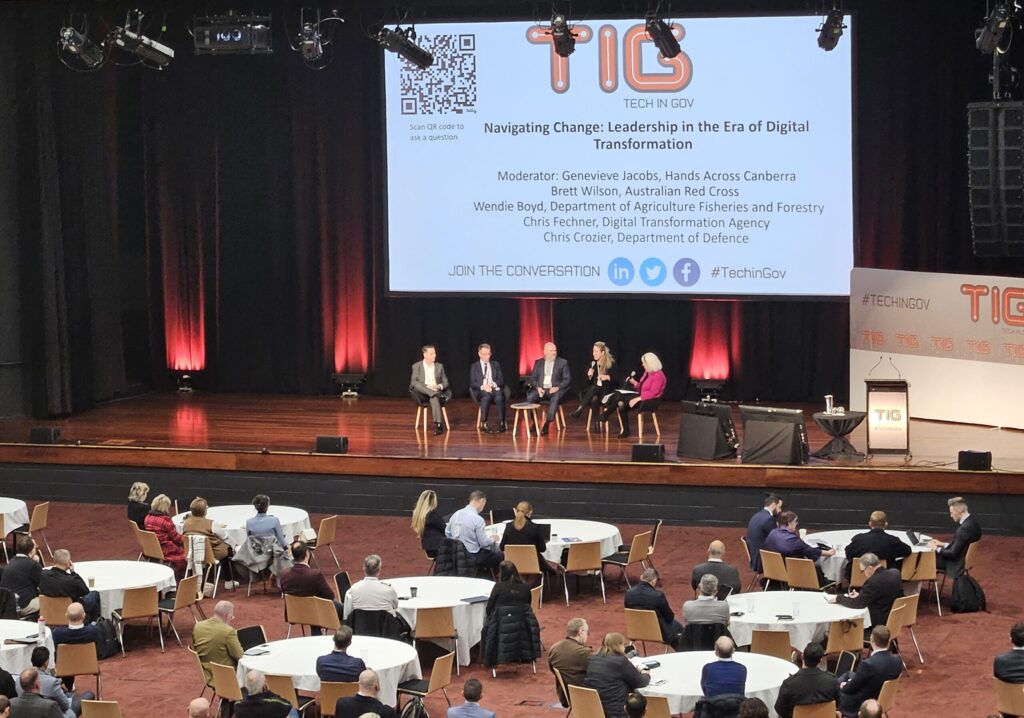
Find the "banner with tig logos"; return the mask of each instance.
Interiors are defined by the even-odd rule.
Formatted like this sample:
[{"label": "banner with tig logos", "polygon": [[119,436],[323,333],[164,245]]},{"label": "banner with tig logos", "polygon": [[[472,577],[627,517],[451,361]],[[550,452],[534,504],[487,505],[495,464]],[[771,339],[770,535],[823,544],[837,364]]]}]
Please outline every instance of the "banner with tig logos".
[{"label": "banner with tig logos", "polygon": [[904,379],[910,383],[909,409],[911,417],[1024,429],[1024,278],[932,273],[856,268],[851,273],[850,322],[850,405],[855,410],[866,409],[865,380]]}]

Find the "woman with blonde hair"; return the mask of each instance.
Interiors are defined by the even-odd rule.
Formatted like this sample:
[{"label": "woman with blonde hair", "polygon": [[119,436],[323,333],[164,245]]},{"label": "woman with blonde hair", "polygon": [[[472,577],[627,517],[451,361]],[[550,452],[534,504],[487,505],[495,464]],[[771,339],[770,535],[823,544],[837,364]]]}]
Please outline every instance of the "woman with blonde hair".
[{"label": "woman with blonde hair", "polygon": [[629,394],[618,393],[609,400],[605,418],[617,407],[621,418],[623,426],[618,436],[625,437],[630,434],[629,421],[629,411],[655,411],[661,402],[667,383],[661,360],[653,353],[649,352],[642,355],[641,361],[644,371],[639,380],[630,377],[626,380],[633,388]]},{"label": "woman with blonde hair", "polygon": [[170,498],[164,494],[160,494],[151,501],[151,508],[144,525],[145,530],[155,533],[159,541],[165,558],[174,570],[176,577],[180,579],[183,576],[186,564],[186,556],[183,539],[177,530],[169,514],[171,503]]},{"label": "woman with blonde hair", "polygon": [[537,549],[539,565],[542,570],[548,570],[547,564],[543,555],[547,547],[546,541],[539,527],[532,520],[533,508],[529,501],[519,501],[514,510],[514,518],[512,522],[506,525],[499,548],[504,552],[506,545],[532,545]]},{"label": "woman with blonde hair", "polygon": [[626,640],[622,634],[613,632],[606,634],[601,647],[589,661],[584,685],[598,691],[604,710],[605,718],[625,718],[624,708],[630,692],[648,685],[650,681],[650,675],[648,669],[638,670],[625,654]]},{"label": "woman with blonde hair", "polygon": [[587,386],[580,394],[580,405],[572,414],[573,418],[579,418],[586,407],[592,408],[597,416],[600,417],[603,398],[615,391],[617,385],[612,373],[612,368],[615,363],[615,359],[611,351],[604,342],[598,341],[593,344],[592,351],[593,360],[586,374]]},{"label": "woman with blonde hair", "polygon": [[128,499],[127,516],[138,525],[140,529],[144,529],[145,519],[150,510],[150,505],[147,499],[150,488],[145,482],[134,482],[131,487]]},{"label": "woman with blonde hair", "polygon": [[435,558],[445,534],[446,523],[437,510],[438,500],[436,492],[432,490],[424,490],[420,495],[413,511],[412,522],[411,526],[421,541],[421,547],[429,558]]}]

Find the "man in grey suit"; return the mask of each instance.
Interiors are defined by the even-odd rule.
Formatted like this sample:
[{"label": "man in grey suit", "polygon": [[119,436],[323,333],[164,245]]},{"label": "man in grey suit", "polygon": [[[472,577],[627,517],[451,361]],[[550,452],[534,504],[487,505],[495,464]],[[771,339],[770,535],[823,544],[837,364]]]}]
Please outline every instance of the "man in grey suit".
[{"label": "man in grey suit", "polygon": [[452,395],[443,365],[436,361],[436,348],[429,344],[422,347],[423,360],[413,364],[411,374],[409,390],[418,403],[429,402],[435,427],[435,435],[441,435],[445,429],[443,422],[442,405],[448,402]]},{"label": "man in grey suit", "polygon": [[463,695],[466,702],[462,705],[450,707],[447,713],[447,718],[495,718],[495,712],[484,708],[478,705],[483,691],[482,683],[476,679],[469,679],[464,683]]},{"label": "man in grey suit", "polygon": [[[50,700],[57,704],[65,718],[74,718],[82,713],[81,700],[91,700],[95,698],[93,692],[86,692],[80,695],[75,695],[73,691],[66,691],[62,680],[53,675],[49,670],[50,650],[44,646],[36,646],[32,651],[30,661],[32,666],[37,670],[41,696]],[[23,691],[19,683],[16,687],[18,695],[23,695]]]},{"label": "man in grey suit", "polygon": [[724,562],[725,544],[718,540],[714,540],[708,547],[708,560],[694,567],[691,578],[691,585],[694,590],[698,588],[701,577],[707,574],[712,574],[718,578],[720,592],[724,593],[726,585],[731,588],[728,595],[736,594],[741,592],[742,586],[737,568]]},{"label": "man in grey suit", "polygon": [[563,358],[557,356],[557,346],[551,342],[546,342],[543,350],[544,356],[535,362],[531,376],[532,387],[527,394],[527,403],[536,403],[546,398],[549,404],[545,423],[541,431],[541,435],[547,435],[549,426],[555,419],[559,406],[564,399],[571,384],[571,377],[568,362]]},{"label": "man in grey suit", "polygon": [[707,574],[701,577],[699,588],[699,595],[695,600],[684,602],[683,607],[683,616],[686,624],[700,624],[719,623],[727,626],[730,621],[730,612],[728,603],[717,599],[719,583],[717,577],[712,574]]},{"label": "man in grey suit", "polygon": [[40,690],[39,672],[34,668],[28,668],[21,672],[19,678],[22,694],[11,701],[11,715],[20,718],[63,718],[62,712],[56,702],[39,694]]}]

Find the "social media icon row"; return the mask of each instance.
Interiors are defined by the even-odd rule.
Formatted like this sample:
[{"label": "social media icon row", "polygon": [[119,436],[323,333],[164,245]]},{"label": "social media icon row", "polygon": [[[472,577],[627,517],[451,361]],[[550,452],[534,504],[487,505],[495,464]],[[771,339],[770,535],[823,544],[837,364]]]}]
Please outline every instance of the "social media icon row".
[{"label": "social media icon row", "polygon": [[[623,257],[617,257],[610,262],[608,269],[608,275],[613,284],[620,286],[625,286],[631,284],[638,273],[641,281],[652,288],[661,285],[666,279],[668,275],[667,267],[663,261],[655,257],[647,258],[635,269],[633,264],[630,260]],[[682,258],[674,264],[672,274],[678,285],[685,287],[690,287],[696,284],[700,278],[700,267],[695,260],[688,258]]]}]

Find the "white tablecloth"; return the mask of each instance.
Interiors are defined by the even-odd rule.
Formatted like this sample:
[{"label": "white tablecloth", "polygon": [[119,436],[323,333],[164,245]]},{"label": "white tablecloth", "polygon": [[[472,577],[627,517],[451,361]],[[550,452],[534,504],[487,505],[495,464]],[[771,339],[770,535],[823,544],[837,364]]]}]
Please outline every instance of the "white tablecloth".
[{"label": "white tablecloth", "polygon": [[75,570],[88,584],[91,577],[95,582],[93,589],[99,593],[101,606],[101,616],[109,617],[112,611],[122,608],[124,591],[131,588],[154,586],[160,591],[173,588],[176,584],[172,568],[162,564],[122,560],[103,560],[101,561],[82,561],[73,563]]},{"label": "white tablecloth", "polygon": [[[320,688],[320,681],[316,674],[316,661],[319,656],[325,655],[333,650],[333,635],[301,637],[271,642],[264,645],[269,651],[266,655],[254,656],[243,655],[238,665],[237,674],[241,686],[245,673],[249,670],[257,670],[265,674],[283,675],[290,676],[295,687],[302,691],[317,692]],[[404,681],[422,677],[417,652],[412,646],[395,640],[364,636],[354,636],[348,654],[362,658],[367,667],[377,671],[381,688],[378,699],[386,705],[393,706],[397,703],[397,686]]]},{"label": "white tablecloth", "polygon": [[[864,618],[865,626],[869,625],[869,610],[849,608],[828,602],[824,594],[810,591],[769,591],[738,594],[727,599],[731,612],[743,612],[744,616],[731,616],[729,630],[738,646],[750,645],[753,630],[786,630],[790,633],[791,646],[802,651],[810,641],[820,640],[826,636],[830,624],[834,621]],[[793,619],[777,619],[778,614],[792,615]]]},{"label": "white tablecloth", "polygon": [[[636,662],[656,660],[662,665],[651,670],[651,684],[639,690],[642,694],[664,696],[668,699],[670,711],[673,715],[692,711],[703,695],[700,683],[703,666],[716,660],[713,650],[675,653],[647,657]],[[774,706],[782,681],[798,670],[796,665],[774,657],[765,655],[736,652],[733,657],[735,661],[746,666],[748,671],[745,686],[745,695],[750,698],[758,698],[768,705],[771,716],[776,716]],[[663,679],[666,683],[654,685]]]},{"label": "white tablecloth", "polygon": [[[582,542],[600,542],[602,558],[615,553],[622,543],[621,532],[614,526],[603,522],[569,519],[537,519],[534,523],[543,524],[550,524],[552,528],[551,538],[544,553],[544,558],[557,564],[561,559],[563,549],[571,543],[565,539],[578,539]],[[505,528],[505,522],[488,528],[496,536],[499,543]]]},{"label": "white tablecloth", "polygon": [[[207,517],[227,531],[229,543],[236,548],[246,540],[245,521],[257,514],[256,510],[251,504],[208,507]],[[292,507],[272,504],[267,513],[279,519],[286,542],[290,543],[294,537],[305,529],[311,528],[308,513],[304,510]],[[184,512],[173,517],[173,521],[180,534],[189,512]]]},{"label": "white tablecloth", "polygon": [[[838,581],[842,575],[847,561],[845,554],[845,549],[854,536],[866,532],[866,529],[837,530],[815,533],[806,535],[806,541],[813,544],[816,540],[825,543],[836,549],[836,555],[829,557],[820,557],[819,563],[825,576],[831,581]],[[895,536],[909,546],[910,542],[904,531],[887,530],[886,533]],[[913,553],[931,550],[926,543],[911,547]]]},{"label": "white tablecloth", "polygon": [[[28,644],[5,644],[6,639],[24,638],[30,635],[37,635],[37,624],[33,622],[13,620],[0,620],[0,666],[13,675],[16,682],[20,672],[25,669],[31,667],[31,653],[38,643]],[[51,630],[47,627],[44,641],[42,645],[49,649],[51,657],[50,666],[54,666],[54,647]]]},{"label": "white tablecloth", "polygon": [[2,514],[3,520],[2,528],[4,537],[11,533],[14,529],[22,525],[29,523],[30,517],[28,512],[26,503],[21,500],[12,498],[2,497],[0,500],[0,514]]},{"label": "white tablecloth", "polygon": [[[465,577],[427,576],[393,578],[385,580],[397,591],[399,598],[399,613],[413,629],[416,625],[417,608],[452,607],[454,623],[457,631],[457,658],[461,666],[470,665],[470,649],[480,642],[485,619],[486,602],[467,604],[461,599],[490,595],[495,582],[489,580]],[[450,649],[450,641],[440,639],[435,642],[446,649]],[[413,586],[418,587],[416,599],[409,598]]]}]

